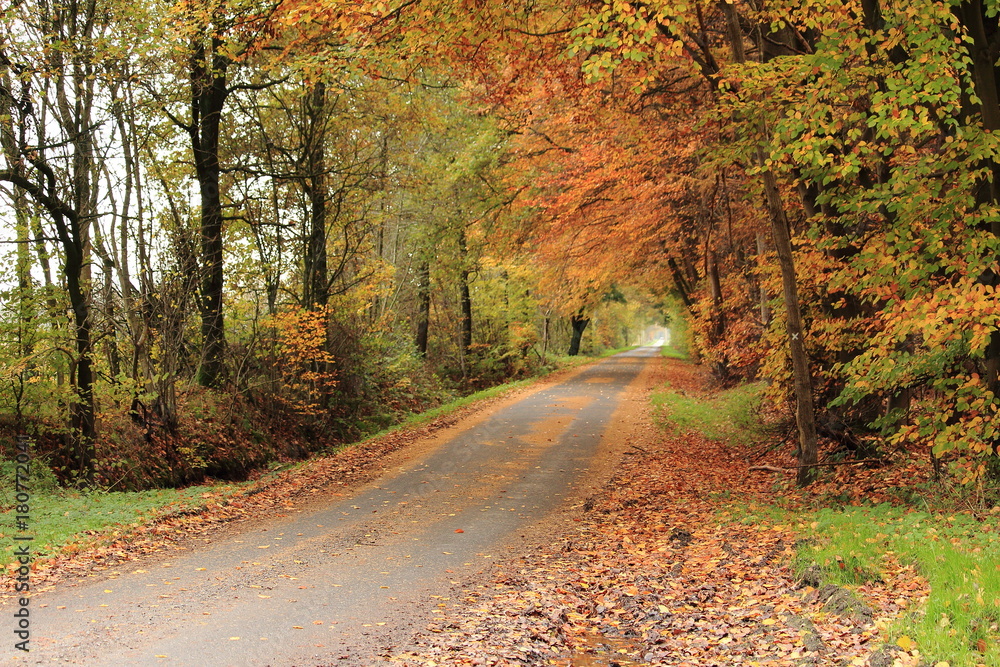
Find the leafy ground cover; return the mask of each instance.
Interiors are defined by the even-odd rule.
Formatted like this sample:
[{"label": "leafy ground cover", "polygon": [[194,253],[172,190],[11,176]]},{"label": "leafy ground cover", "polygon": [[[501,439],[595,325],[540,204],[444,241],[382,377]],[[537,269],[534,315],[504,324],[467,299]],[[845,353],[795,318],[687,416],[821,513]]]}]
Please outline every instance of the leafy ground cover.
[{"label": "leafy ground cover", "polygon": [[[666,359],[660,384],[670,388],[658,392],[616,473],[603,492],[583,501],[570,519],[546,541],[491,582],[465,588],[461,598],[445,606],[412,648],[392,658],[400,665],[547,665],[570,666],[693,665],[828,665],[917,666],[997,665],[996,514],[917,512],[907,506],[879,502],[900,497],[917,481],[907,460],[879,468],[829,467],[820,483],[803,493],[790,486],[792,457],[753,443],[735,427],[757,408],[743,393],[706,393],[704,375],[691,364]],[[670,421],[668,412],[690,407],[697,416]]]},{"label": "leafy ground cover", "polygon": [[902,567],[918,572],[926,579],[929,587],[927,599],[918,613],[898,618],[881,629],[896,645],[910,649],[917,648],[924,655],[956,665],[1000,664],[1000,647],[997,642],[1000,618],[1000,542],[996,508],[987,516],[977,516],[970,512],[926,512],[883,504],[875,506],[818,510],[809,525],[810,541],[797,554],[797,564],[800,570],[819,566],[828,580],[863,587]]},{"label": "leafy ground cover", "polygon": [[709,397],[688,394],[682,390],[673,390],[668,386],[652,395],[655,422],[667,431],[693,431],[701,434],[707,439],[745,445],[760,441],[765,432],[759,418],[762,388],[759,383],[736,386]]}]

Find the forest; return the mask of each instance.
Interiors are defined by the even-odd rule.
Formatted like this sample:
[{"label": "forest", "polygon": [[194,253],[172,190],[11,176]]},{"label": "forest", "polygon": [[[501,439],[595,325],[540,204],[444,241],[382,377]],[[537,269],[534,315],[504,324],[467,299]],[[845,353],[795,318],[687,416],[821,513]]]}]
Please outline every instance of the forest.
[{"label": "forest", "polygon": [[763,380],[770,405],[786,416],[800,485],[814,481],[820,443],[832,443],[860,460],[893,450],[929,452],[926,465],[974,486],[997,475],[1000,369],[1000,91],[1000,4],[991,0],[733,0],[532,0],[191,0],[142,2],[22,0],[4,4],[0,37],[0,191],[3,224],[0,311],[0,423],[8,456],[18,433],[28,433],[62,483],[121,489],[175,486],[212,478],[237,479],[271,461],[358,437],[452,396],[545,370],[557,354],[594,353],[635,343],[648,326],[662,326],[724,386]]}]

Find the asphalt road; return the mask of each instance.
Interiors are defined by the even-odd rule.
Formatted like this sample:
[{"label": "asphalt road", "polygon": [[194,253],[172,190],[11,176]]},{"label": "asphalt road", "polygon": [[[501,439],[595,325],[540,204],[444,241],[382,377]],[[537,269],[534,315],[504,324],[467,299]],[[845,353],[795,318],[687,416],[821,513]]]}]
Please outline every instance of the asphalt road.
[{"label": "asphalt road", "polygon": [[497,407],[470,423],[437,434],[432,442],[412,447],[408,457],[371,485],[287,518],[263,517],[239,530],[211,538],[171,559],[129,565],[115,578],[61,589],[32,599],[31,654],[17,654],[11,640],[0,651],[4,664],[35,664],[223,666],[301,666],[378,664],[380,655],[407,642],[415,629],[433,621],[433,610],[457,592],[457,583],[472,581],[523,547],[518,538],[568,501],[597,460],[606,431],[628,385],[636,378],[657,348],[642,348],[603,361]]}]

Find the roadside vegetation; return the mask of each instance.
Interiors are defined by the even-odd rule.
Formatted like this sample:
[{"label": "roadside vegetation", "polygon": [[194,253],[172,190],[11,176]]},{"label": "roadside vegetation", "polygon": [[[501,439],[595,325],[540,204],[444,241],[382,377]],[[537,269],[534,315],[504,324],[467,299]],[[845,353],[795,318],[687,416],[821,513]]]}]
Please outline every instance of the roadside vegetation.
[{"label": "roadside vegetation", "polygon": [[799,521],[805,541],[796,555],[795,566],[800,573],[815,565],[822,569],[825,580],[850,587],[881,578],[890,570],[908,568],[925,581],[929,589],[926,601],[920,608],[909,611],[884,627],[886,638],[910,653],[914,649],[931,662],[948,661],[952,665],[1000,664],[1000,568],[1000,514],[992,510],[982,514],[943,502],[935,509],[924,511],[886,504],[812,510],[789,515],[789,520]]},{"label": "roadside vegetation", "polygon": [[[775,474],[772,502],[747,504],[728,493],[717,494],[723,521],[789,527],[799,538],[789,564],[796,576],[819,585],[834,584],[856,592],[864,600],[867,585],[907,572],[913,587],[927,589],[919,608],[902,610],[893,620],[881,623],[881,638],[900,650],[902,665],[1000,665],[1000,508],[1000,478],[987,476],[974,485],[963,485],[958,469],[951,473],[945,461],[943,474],[936,480],[919,476],[922,464],[899,453],[862,472],[847,473],[842,465],[823,468],[810,493],[793,487],[791,476],[775,466],[755,474]],[[656,421],[667,435],[692,431],[709,440],[724,442],[746,460],[747,468],[760,460],[761,452],[774,451],[773,440],[783,429],[776,423],[790,418],[764,409],[760,385],[742,385],[728,389],[685,391],[664,387],[651,397]],[[838,456],[836,442],[826,441],[823,462],[851,464]]]},{"label": "roadside vegetation", "polygon": [[761,384],[745,384],[710,395],[693,395],[682,390],[675,390],[665,386],[651,398],[657,417],[657,423],[664,428],[682,431],[691,430],[698,432],[708,439],[730,442],[735,445],[745,445],[758,443],[769,433],[760,420],[760,411],[763,405]]},{"label": "roadside vegetation", "polygon": [[[308,462],[291,460],[275,461],[256,471],[245,481],[208,480],[202,484],[184,487],[129,491],[101,488],[75,488],[62,485],[42,458],[30,465],[31,475],[23,482],[30,490],[31,499],[30,526],[33,554],[43,560],[57,554],[70,555],[98,544],[105,544],[130,535],[149,525],[175,515],[196,515],[207,507],[218,506],[254,494],[284,474],[293,475]],[[547,364],[533,377],[500,384],[459,397],[425,411],[409,414],[398,424],[367,434],[356,442],[334,443],[315,453],[314,457],[333,456],[371,440],[414,429],[476,404],[528,385],[540,377],[557,370],[568,369],[593,361],[595,357],[583,356],[550,355]],[[8,460],[0,469],[0,566],[14,562],[13,549],[16,531],[15,464]],[[610,356],[629,348],[603,350],[599,357]]]}]

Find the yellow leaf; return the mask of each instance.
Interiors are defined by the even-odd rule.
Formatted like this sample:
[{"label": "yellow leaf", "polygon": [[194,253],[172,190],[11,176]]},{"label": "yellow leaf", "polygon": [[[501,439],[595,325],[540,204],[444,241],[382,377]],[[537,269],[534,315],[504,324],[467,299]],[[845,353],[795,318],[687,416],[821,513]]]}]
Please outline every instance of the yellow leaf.
[{"label": "yellow leaf", "polygon": [[915,642],[907,635],[903,635],[897,640],[896,644],[905,651],[909,651],[915,646]]}]

